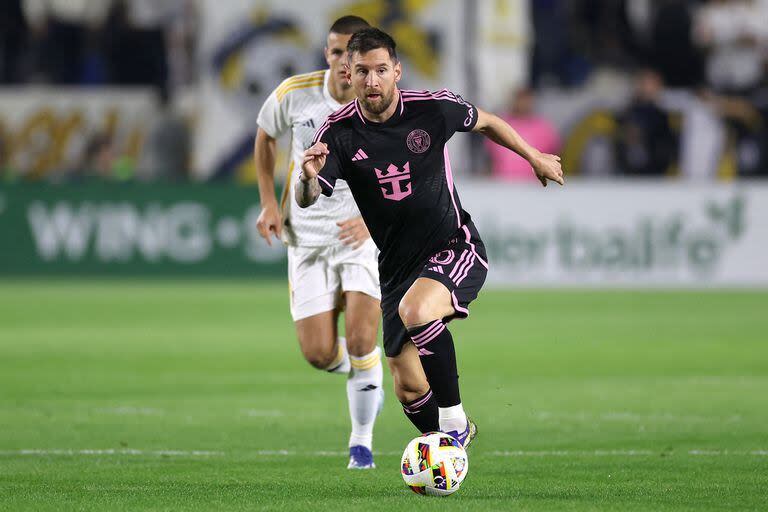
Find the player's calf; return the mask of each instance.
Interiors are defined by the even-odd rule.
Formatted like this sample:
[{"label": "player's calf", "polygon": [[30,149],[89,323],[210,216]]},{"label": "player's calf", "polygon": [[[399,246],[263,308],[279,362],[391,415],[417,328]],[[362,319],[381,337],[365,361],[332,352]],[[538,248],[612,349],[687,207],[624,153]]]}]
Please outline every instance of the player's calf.
[{"label": "player's calf", "polygon": [[352,429],[349,442],[349,447],[362,446],[371,451],[374,425],[375,420],[383,405],[383,392],[382,388],[383,372],[381,362],[381,350],[376,346],[372,352],[363,356],[350,356],[351,369],[347,383],[347,392]]},{"label": "player's calf", "polygon": [[382,385],[383,373],[381,362],[381,350],[377,345],[377,336],[379,321],[380,308],[378,299],[361,292],[350,291],[345,293],[346,310],[345,315],[345,329],[351,369],[347,383],[347,393],[352,429],[349,440],[350,454],[350,468],[363,469],[374,467],[372,455],[372,441],[375,419],[382,409],[384,398]]},{"label": "player's calf", "polygon": [[433,391],[438,408],[439,426],[441,431],[449,433],[464,443],[464,439],[468,435],[469,424],[461,402],[454,342],[451,334],[442,320],[435,320],[425,325],[409,328],[408,332],[418,352],[420,361],[427,379]]},{"label": "player's calf", "polygon": [[392,376],[395,393],[403,408],[405,415],[421,433],[431,432],[439,430],[438,415],[438,409],[434,394],[430,388],[413,344],[407,343],[397,356],[387,358]]},{"label": "player's calf", "polygon": [[427,392],[411,401],[406,402],[400,401],[406,416],[421,433],[433,432],[439,430],[439,415],[437,403],[434,397],[434,394],[430,388]]}]

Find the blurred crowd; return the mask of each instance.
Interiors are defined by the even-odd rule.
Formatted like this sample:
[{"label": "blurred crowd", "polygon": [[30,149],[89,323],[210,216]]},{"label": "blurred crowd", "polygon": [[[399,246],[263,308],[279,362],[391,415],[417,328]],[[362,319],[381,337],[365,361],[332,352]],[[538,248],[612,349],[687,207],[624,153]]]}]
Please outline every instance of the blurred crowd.
[{"label": "blurred crowd", "polygon": [[[191,135],[189,126],[170,108],[170,98],[181,89],[196,82],[196,57],[199,23],[195,0],[1,0],[0,5],[0,86],[16,87],[36,85],[61,86],[99,86],[142,87],[152,90],[160,107],[149,126],[139,154],[129,157],[117,144],[114,129],[104,128],[87,134],[80,155],[47,175],[52,180],[90,178],[128,180],[140,175],[147,178],[174,179],[185,178],[188,174]],[[4,140],[0,131],[0,150]]]},{"label": "blurred crowd", "polygon": [[108,85],[147,85],[163,89],[174,88],[192,82],[195,76],[194,56],[198,21],[194,0],[3,0],[0,4],[0,84]]},{"label": "blurred crowd", "polygon": [[[543,150],[564,152],[566,156],[580,143],[578,158],[567,159],[565,168],[583,175],[678,176],[703,179],[768,176],[768,0],[536,0],[530,3],[534,38],[530,64],[530,86],[512,95],[504,117]],[[566,95],[592,96],[593,115],[577,118],[580,130],[544,115],[553,90]],[[512,179],[531,179],[530,174],[520,171],[521,160],[491,151],[490,168],[492,175]],[[577,132],[564,147],[557,137],[558,131]],[[537,105],[533,107],[533,90],[539,93]]]},{"label": "blurred crowd", "polygon": [[[529,9],[532,32],[527,83],[509,93],[508,105],[498,106],[498,113],[539,149],[563,154],[566,173],[585,176],[666,176],[703,179],[768,176],[768,0],[530,0]],[[127,165],[115,150],[113,133],[95,133],[85,145],[78,167],[98,170],[96,174],[130,179],[138,167],[167,170],[151,177],[185,178],[192,153],[190,126],[168,107],[179,90],[197,81],[197,47],[201,22],[195,0],[1,0],[0,5],[0,86],[25,86],[30,84],[153,87],[162,107],[145,140],[140,162]],[[528,165],[515,155],[478,142],[487,163],[474,171],[507,180],[532,180]]]}]

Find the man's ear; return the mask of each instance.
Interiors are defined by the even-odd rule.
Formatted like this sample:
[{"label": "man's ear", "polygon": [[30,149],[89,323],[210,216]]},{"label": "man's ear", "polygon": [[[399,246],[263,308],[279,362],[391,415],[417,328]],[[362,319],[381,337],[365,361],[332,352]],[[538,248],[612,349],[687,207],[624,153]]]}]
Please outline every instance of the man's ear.
[{"label": "man's ear", "polygon": [[398,60],[394,67],[395,79],[395,83],[399,82],[402,76],[402,66],[400,61]]}]

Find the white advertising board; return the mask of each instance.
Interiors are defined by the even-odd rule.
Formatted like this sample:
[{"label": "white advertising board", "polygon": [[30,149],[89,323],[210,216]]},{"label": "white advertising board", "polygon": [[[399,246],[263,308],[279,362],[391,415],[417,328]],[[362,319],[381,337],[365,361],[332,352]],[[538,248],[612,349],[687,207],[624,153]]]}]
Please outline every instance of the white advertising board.
[{"label": "white advertising board", "polygon": [[487,283],[497,286],[686,287],[765,287],[768,283],[768,184],[745,182],[731,185],[636,182],[608,183],[568,183],[566,187],[479,183],[459,183],[458,187],[464,208],[471,213],[486,245],[491,266]]}]

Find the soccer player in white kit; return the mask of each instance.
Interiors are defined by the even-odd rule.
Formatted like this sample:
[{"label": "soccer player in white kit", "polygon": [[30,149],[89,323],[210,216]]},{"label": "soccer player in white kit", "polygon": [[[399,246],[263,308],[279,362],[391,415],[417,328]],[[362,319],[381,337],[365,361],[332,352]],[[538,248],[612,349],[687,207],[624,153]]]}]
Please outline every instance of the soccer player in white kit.
[{"label": "soccer player in white kit", "polygon": [[[364,19],[354,16],[345,16],[334,22],[328,34],[325,55],[329,69],[289,77],[271,93],[259,112],[254,154],[262,209],[256,225],[260,233],[271,246],[273,234],[288,246],[290,308],[302,353],[314,368],[348,376],[347,392],[352,428],[349,441],[350,469],[373,469],[372,438],[374,422],[383,404],[381,352],[376,342],[381,312],[377,251],[348,187],[340,180],[332,197],[321,197],[319,208],[303,209],[297,206],[293,193],[283,194],[282,205],[278,205],[274,183],[277,138],[291,129],[291,155],[286,192],[300,175],[304,151],[311,146],[315,132],[327,118],[354,98],[354,92],[346,80],[347,43],[354,32],[370,26]],[[345,313],[345,338],[338,335],[337,322],[342,307]]]}]

